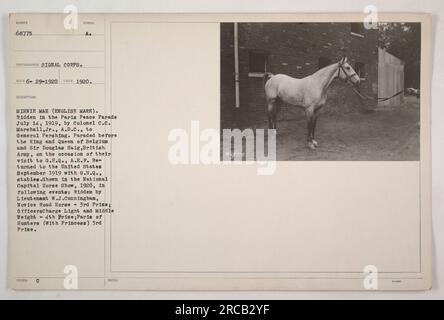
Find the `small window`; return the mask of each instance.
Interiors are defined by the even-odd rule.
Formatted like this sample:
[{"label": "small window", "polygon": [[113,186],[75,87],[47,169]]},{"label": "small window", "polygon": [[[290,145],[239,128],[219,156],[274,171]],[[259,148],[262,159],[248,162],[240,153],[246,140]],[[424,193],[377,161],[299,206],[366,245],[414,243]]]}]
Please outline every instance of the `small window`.
[{"label": "small window", "polygon": [[365,64],[361,62],[356,62],[355,65],[355,71],[360,78],[362,80],[366,80],[365,75],[366,75],[365,70]]},{"label": "small window", "polygon": [[262,73],[262,74],[268,71],[268,54],[263,52],[250,52],[249,55],[249,72],[252,73]]},{"label": "small window", "polygon": [[330,65],[331,64],[331,60],[328,58],[324,57],[320,57],[318,60],[318,69],[321,69],[325,67]]},{"label": "small window", "polygon": [[356,36],[363,37],[364,37],[364,27],[363,23],[351,23],[351,34]]}]

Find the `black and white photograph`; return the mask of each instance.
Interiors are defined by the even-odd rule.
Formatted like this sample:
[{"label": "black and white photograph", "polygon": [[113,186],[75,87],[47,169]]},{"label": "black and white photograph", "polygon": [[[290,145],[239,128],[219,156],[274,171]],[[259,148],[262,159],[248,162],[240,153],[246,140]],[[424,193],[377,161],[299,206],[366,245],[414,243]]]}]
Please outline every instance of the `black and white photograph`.
[{"label": "black and white photograph", "polygon": [[168,3],[103,0],[104,4],[88,1],[19,0],[0,6],[4,19],[3,46],[0,125],[1,183],[0,204],[0,299],[125,299],[172,300],[158,305],[164,318],[231,318],[247,316],[283,319],[297,309],[267,302],[272,300],[341,299],[435,299],[444,297],[444,225],[439,213],[444,209],[444,153],[440,147],[444,136],[442,99],[444,68],[444,43],[440,34],[444,5],[430,1],[394,0],[370,4],[362,0],[261,2],[251,0],[175,1]]},{"label": "black and white photograph", "polygon": [[253,134],[258,129],[276,129],[276,160],[287,161],[420,161],[420,101],[421,23],[379,23],[370,27],[362,23],[221,23],[221,129],[241,129],[244,137]]}]

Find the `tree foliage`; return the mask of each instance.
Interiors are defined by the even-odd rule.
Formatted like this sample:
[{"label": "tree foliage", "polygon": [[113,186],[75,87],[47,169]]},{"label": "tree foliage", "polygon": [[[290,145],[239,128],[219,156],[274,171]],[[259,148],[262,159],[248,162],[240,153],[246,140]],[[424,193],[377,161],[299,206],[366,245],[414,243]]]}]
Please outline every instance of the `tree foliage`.
[{"label": "tree foliage", "polygon": [[421,39],[421,23],[382,23],[379,27],[379,46],[385,49],[393,55],[399,58],[405,62],[405,86],[419,88],[420,80]]}]

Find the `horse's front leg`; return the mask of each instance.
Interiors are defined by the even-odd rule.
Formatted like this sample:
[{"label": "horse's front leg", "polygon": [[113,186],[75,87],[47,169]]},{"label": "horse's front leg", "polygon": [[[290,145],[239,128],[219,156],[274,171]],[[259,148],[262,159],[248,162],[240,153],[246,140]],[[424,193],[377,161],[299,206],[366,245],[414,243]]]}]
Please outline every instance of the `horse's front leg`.
[{"label": "horse's front leg", "polygon": [[314,125],[314,108],[312,107],[310,107],[306,109],[307,129],[307,146],[312,150],[314,150],[316,147],[314,143],[313,144],[314,136],[314,129],[313,131]]},{"label": "horse's front leg", "polygon": [[316,111],[313,116],[312,126],[311,131],[312,129],[312,142],[315,147],[318,147],[318,143],[315,139],[315,131],[318,118],[318,115]]},{"label": "horse's front leg", "polygon": [[312,142],[315,147],[318,147],[318,143],[315,139],[315,131],[319,115],[319,112],[324,105],[322,105],[315,109],[313,116],[313,124],[311,130],[312,128]]}]

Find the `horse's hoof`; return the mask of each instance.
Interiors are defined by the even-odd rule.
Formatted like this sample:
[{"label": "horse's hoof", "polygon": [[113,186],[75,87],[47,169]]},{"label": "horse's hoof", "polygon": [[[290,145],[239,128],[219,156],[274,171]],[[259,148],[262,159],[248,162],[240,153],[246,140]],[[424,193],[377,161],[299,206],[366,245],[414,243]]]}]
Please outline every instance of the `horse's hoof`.
[{"label": "horse's hoof", "polygon": [[308,148],[312,150],[315,150],[316,148],[314,144],[312,143],[314,142],[308,142]]},{"label": "horse's hoof", "polygon": [[318,147],[318,144],[316,140],[312,140],[313,145],[316,147]]}]

